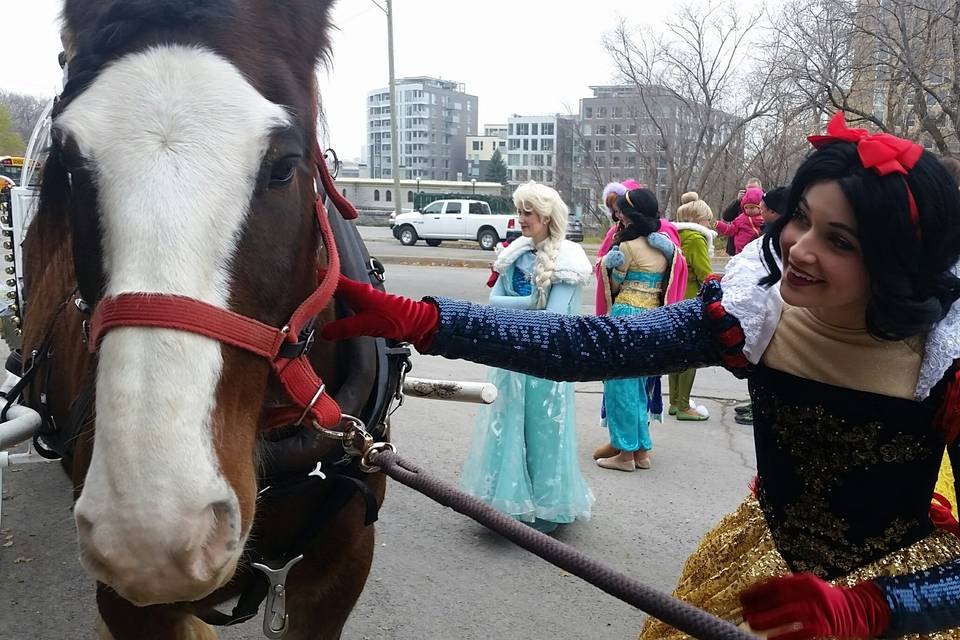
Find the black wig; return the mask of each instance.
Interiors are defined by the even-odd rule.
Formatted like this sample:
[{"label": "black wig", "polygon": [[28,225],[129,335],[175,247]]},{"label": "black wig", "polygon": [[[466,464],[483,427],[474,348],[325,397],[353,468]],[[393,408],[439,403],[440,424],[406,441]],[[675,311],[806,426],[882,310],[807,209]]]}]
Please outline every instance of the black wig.
[{"label": "black wig", "polygon": [[[795,217],[800,200],[812,185],[826,181],[836,181],[854,212],[864,263],[870,278],[871,295],[866,310],[866,327],[870,334],[880,339],[899,340],[923,333],[945,317],[951,306],[960,296],[960,280],[951,271],[960,257],[960,193],[954,179],[933,155],[925,151],[906,176],[896,173],[884,176],[862,166],[855,144],[837,141],[812,152],[798,169],[791,184],[785,212],[770,228],[763,240],[763,255],[770,274],[760,282],[768,287],[779,281],[782,274],[772,253],[781,254],[780,237],[782,231]],[[907,192],[907,183],[919,210],[919,231],[911,221]]]},{"label": "black wig", "polygon": [[617,198],[617,207],[622,216],[630,220],[631,224],[618,232],[615,238],[616,243],[625,242],[640,237],[644,237],[659,230],[659,204],[655,195],[648,189],[641,188],[631,190]]}]

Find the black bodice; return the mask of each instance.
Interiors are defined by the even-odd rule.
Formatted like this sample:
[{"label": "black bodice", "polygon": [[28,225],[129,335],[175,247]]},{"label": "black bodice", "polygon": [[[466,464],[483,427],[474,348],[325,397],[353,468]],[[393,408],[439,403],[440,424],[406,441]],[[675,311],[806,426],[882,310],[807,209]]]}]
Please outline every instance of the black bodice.
[{"label": "black bodice", "polygon": [[824,578],[838,577],[919,540],[933,531],[928,512],[944,449],[943,439],[932,426],[937,403],[933,400],[918,402],[836,387],[759,366],[750,375],[759,481],[758,497],[777,548],[794,572],[812,572]]}]

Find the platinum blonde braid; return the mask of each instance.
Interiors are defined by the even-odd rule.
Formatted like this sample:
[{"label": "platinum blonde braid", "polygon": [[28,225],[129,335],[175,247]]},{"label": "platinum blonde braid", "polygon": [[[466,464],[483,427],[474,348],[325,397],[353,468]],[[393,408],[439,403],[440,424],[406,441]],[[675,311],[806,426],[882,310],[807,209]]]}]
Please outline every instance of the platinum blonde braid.
[{"label": "platinum blonde braid", "polygon": [[538,253],[533,274],[533,283],[538,293],[538,301],[537,308],[542,310],[546,307],[558,256],[563,237],[555,238],[552,232],[553,223],[551,219],[551,235],[544,243],[543,247]]}]

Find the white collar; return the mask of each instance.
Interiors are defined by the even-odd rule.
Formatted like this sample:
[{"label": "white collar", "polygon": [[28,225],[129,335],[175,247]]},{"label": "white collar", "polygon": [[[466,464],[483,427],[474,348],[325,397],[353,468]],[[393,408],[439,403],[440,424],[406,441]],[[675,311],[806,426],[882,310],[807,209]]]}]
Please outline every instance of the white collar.
[{"label": "white collar", "polygon": [[[769,273],[762,258],[762,236],[746,245],[740,254],[730,259],[721,282],[723,307],[739,320],[745,336],[744,354],[751,363],[758,364],[772,338],[781,315],[783,306],[779,283],[768,288],[759,285],[759,281]],[[960,356],[960,301],[954,303],[943,320],[935,324],[927,334],[922,361],[914,395],[918,401],[924,400],[950,367]],[[960,277],[960,261],[952,269],[953,274]]]}]

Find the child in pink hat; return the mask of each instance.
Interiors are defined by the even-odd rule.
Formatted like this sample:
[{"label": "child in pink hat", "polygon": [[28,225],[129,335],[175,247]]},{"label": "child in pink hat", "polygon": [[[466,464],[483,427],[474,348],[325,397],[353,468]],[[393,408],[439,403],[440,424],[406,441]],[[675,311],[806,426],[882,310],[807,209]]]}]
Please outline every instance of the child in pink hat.
[{"label": "child in pink hat", "polygon": [[735,254],[739,254],[746,245],[761,235],[761,226],[763,222],[761,215],[760,204],[764,194],[761,189],[754,187],[749,187],[741,198],[740,205],[741,213],[731,222],[725,222],[717,219],[715,227],[720,234],[734,239]]}]

